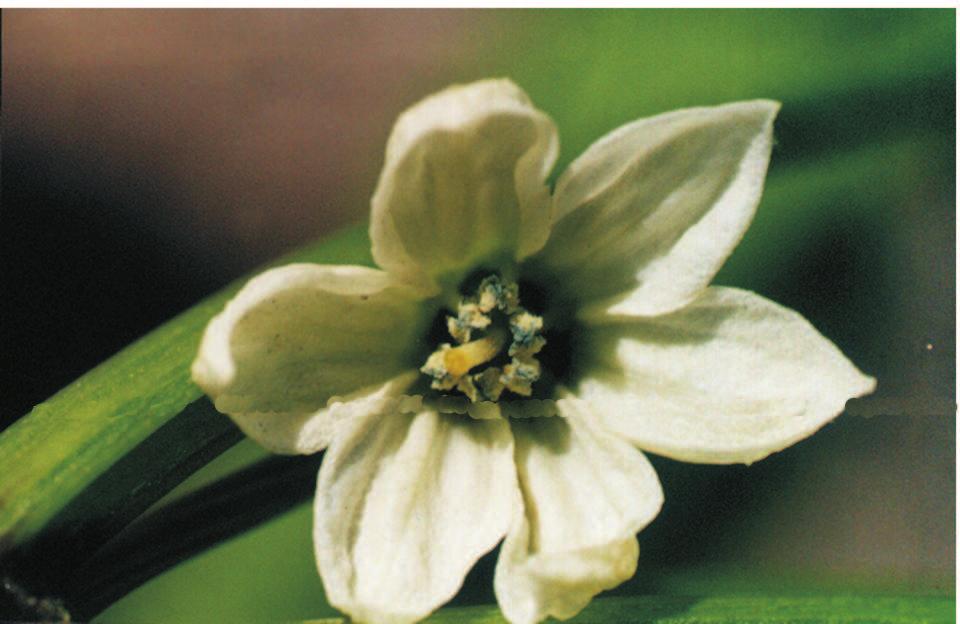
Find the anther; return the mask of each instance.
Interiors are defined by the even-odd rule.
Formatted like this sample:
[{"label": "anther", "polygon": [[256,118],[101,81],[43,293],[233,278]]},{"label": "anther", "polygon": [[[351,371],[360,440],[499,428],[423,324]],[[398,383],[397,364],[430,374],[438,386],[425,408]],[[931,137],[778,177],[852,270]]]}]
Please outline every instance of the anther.
[{"label": "anther", "polygon": [[[447,330],[458,345],[442,344],[428,358],[420,370],[432,378],[431,388],[442,391],[458,390],[474,402],[482,400],[497,401],[505,389],[522,396],[531,396],[533,383],[540,378],[540,365],[534,357],[547,343],[542,335],[543,319],[520,306],[519,291],[516,283],[505,281],[498,275],[491,275],[482,280],[474,295],[464,297],[457,306],[457,316],[447,316]],[[486,366],[501,355],[508,343],[506,354],[512,361],[507,365]],[[470,340],[474,332],[484,334],[481,338]]]}]

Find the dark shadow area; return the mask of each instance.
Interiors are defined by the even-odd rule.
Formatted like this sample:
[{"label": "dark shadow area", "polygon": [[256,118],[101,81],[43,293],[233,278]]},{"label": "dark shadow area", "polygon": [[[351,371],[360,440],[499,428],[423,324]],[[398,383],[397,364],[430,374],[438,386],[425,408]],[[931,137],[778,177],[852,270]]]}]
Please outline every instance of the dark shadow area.
[{"label": "dark shadow area", "polygon": [[[46,533],[43,543],[4,564],[4,575],[23,595],[49,597],[44,604],[28,604],[9,587],[0,594],[0,617],[41,618],[41,609],[58,605],[66,608],[75,620],[83,621],[95,616],[109,605],[155,576],[183,561],[293,508],[312,497],[322,454],[310,456],[277,456],[266,459],[189,494],[145,515],[121,530],[107,518],[98,523],[86,522],[87,533],[110,526],[117,532],[113,537],[98,533],[99,549],[77,548],[77,530],[63,526]],[[41,571],[30,563],[38,557],[46,563]],[[59,560],[60,565],[50,565],[51,558]],[[51,578],[51,569],[58,578]]]},{"label": "dark shadow area", "polygon": [[[932,130],[954,133],[955,80],[953,73],[940,75],[917,75],[906,81],[888,85],[863,85],[840,92],[829,98],[794,100],[780,110],[776,123],[777,160],[783,164],[819,158],[838,151],[849,150],[875,142],[879,138],[889,139],[893,137],[919,131],[928,132]],[[953,155],[945,153],[943,157],[952,159]]]},{"label": "dark shadow area", "polygon": [[[67,591],[78,615],[92,617],[123,596],[156,575],[193,556],[229,538],[239,534],[310,499],[316,489],[316,477],[324,453],[308,456],[276,456],[263,460],[184,497],[138,520],[105,546],[75,574]],[[216,518],[216,522],[204,521]]]},{"label": "dark shadow area", "polygon": [[[16,550],[3,560],[3,569],[22,581],[51,593],[57,593],[84,562],[144,512],[189,476],[241,440],[243,435],[227,417],[216,411],[205,397],[194,402],[140,443],[86,487],[60,511],[39,538]],[[46,566],[34,566],[35,561],[44,561]],[[153,475],[149,480],[144,480],[143,475]]]},{"label": "dark shadow area", "polygon": [[9,132],[5,126],[3,135],[2,208],[0,214],[0,340],[6,355],[0,362],[0,429],[7,427],[37,404],[143,334],[192,305],[227,281],[211,272],[190,269],[177,240],[152,227],[151,214],[161,211],[174,190],[144,172],[142,177],[127,178],[123,186],[113,186],[96,172],[110,166],[84,150],[62,150],[56,145]]},{"label": "dark shadow area", "polygon": [[[73,603],[79,594],[71,593],[70,587],[82,587],[95,577],[82,571],[96,554],[138,517],[185,479],[242,439],[242,434],[227,417],[215,411],[211,403],[204,397],[187,406],[183,411],[149,436],[103,473],[67,504],[38,538],[4,554],[0,574],[11,582],[5,597],[17,604],[5,604],[0,596],[0,615],[5,616],[28,608],[26,615],[30,615],[29,606],[16,596],[20,593],[29,596],[56,596],[59,602]],[[145,474],[153,477],[144,481]]]}]

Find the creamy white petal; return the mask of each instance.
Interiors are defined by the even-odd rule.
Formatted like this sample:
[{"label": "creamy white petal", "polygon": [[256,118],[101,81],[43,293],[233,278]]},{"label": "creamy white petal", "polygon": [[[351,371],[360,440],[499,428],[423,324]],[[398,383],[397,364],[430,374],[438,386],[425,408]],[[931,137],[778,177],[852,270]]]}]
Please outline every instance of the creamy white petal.
[{"label": "creamy white petal", "polygon": [[579,396],[593,405],[605,425],[644,449],[683,461],[714,463],[753,462],[805,438],[842,412],[848,399],[873,392],[876,380],[861,373],[832,343],[816,331],[801,315],[750,292],[732,288],[710,287],[689,307],[666,316],[648,319],[620,318],[621,322],[590,327],[586,334],[588,374],[578,388]]},{"label": "creamy white petal", "polygon": [[476,560],[494,547],[507,530],[512,510],[519,504],[510,427],[504,420],[479,421],[460,415],[442,415],[427,411],[412,415],[392,413],[364,417],[344,423],[326,455],[320,471],[315,502],[314,540],[318,565],[329,602],[358,622],[399,623],[417,621],[453,597]]},{"label": "creamy white petal", "polygon": [[419,371],[411,370],[377,386],[363,389],[345,396],[330,399],[327,406],[312,412],[245,412],[231,413],[230,417],[246,435],[271,452],[282,454],[311,454],[326,448],[332,440],[340,424],[347,420],[369,414],[380,413],[395,404],[403,394],[417,379]]},{"label": "creamy white petal", "polygon": [[619,585],[635,573],[638,554],[636,534],[656,516],[664,498],[656,475],[646,458],[628,443],[599,427],[591,410],[575,398],[558,400],[559,417],[512,421],[520,483],[525,506],[517,512],[500,554],[495,575],[496,597],[506,618],[514,624],[531,624],[552,616],[562,619],[574,616],[599,592]]},{"label": "creamy white petal", "polygon": [[385,383],[419,366],[415,350],[430,318],[408,287],[397,285],[386,272],[363,267],[294,264],[265,272],[251,280],[208,325],[192,368],[193,380],[212,398],[218,410],[231,415],[243,430],[270,450],[289,453],[312,452],[326,444],[335,416],[348,406],[326,410],[330,398],[347,395],[376,404],[385,393],[403,392],[403,378],[385,387]]},{"label": "creamy white petal", "polygon": [[558,148],[556,130],[550,118],[533,107],[526,94],[509,80],[487,80],[470,84],[451,87],[419,102],[400,116],[388,142],[384,167],[372,201],[371,232],[373,255],[378,265],[410,282],[435,287],[435,279],[454,280],[479,263],[494,263],[524,257],[542,248],[550,231],[550,197],[545,180],[555,161]]},{"label": "creamy white petal", "polygon": [[780,104],[760,99],[710,108],[686,109],[636,121],[619,128],[596,142],[565,171],[556,185],[554,213],[555,222],[549,243],[537,259],[580,301],[620,314],[655,315],[675,310],[691,301],[710,281],[747,229],[760,199],[771,149],[773,120]]}]

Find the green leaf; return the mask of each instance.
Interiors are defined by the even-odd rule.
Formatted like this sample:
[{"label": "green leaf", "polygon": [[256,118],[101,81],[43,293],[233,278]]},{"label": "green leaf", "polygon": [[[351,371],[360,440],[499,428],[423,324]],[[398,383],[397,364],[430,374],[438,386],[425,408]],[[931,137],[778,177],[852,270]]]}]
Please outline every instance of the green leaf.
[{"label": "green leaf", "polygon": [[322,453],[309,456],[271,456],[167,504],[138,520],[102,548],[73,575],[69,584],[61,588],[60,598],[70,604],[73,616],[88,618],[101,612],[114,602],[159,573],[215,544],[245,531],[310,499],[315,491],[316,476],[322,459]]},{"label": "green leaf", "polygon": [[[26,546],[43,532],[43,552],[87,554],[192,472],[240,439],[229,420],[215,412],[190,379],[190,369],[203,328],[245,281],[241,279],[142,338],[33,409],[0,436],[0,556],[27,553],[31,571],[44,573],[37,557],[31,557]],[[275,264],[302,261],[344,264],[372,264],[366,228],[358,226],[283,258]],[[43,561],[47,568],[57,567],[61,560]]]},{"label": "green leaf", "polygon": [[[832,622],[836,623],[871,622],[885,623],[954,622],[955,600],[945,597],[904,597],[853,595],[813,596],[743,596],[731,595],[706,597],[656,596],[610,597],[594,600],[581,614],[568,621],[579,624],[638,623],[693,623],[730,624],[747,622],[766,623]],[[505,622],[496,606],[479,606],[443,609],[426,621],[435,624],[500,624]],[[305,624],[334,624],[348,621],[341,618],[308,620]]]},{"label": "green leaf", "polygon": [[526,89],[536,103],[553,116],[562,135],[560,165],[568,162],[604,133],[635,118],[679,108],[763,97],[783,101],[783,115],[795,115],[798,107],[825,113],[813,124],[829,131],[807,134],[805,141],[834,149],[850,149],[849,140],[909,125],[928,126],[924,114],[939,108],[952,120],[952,91],[946,87],[947,100],[930,100],[921,93],[953,84],[955,27],[953,10],[874,10],[868,11],[683,9],[616,11],[579,9],[574,11],[518,12],[489,35],[497,44],[492,60],[482,56],[483,74],[510,76]]}]

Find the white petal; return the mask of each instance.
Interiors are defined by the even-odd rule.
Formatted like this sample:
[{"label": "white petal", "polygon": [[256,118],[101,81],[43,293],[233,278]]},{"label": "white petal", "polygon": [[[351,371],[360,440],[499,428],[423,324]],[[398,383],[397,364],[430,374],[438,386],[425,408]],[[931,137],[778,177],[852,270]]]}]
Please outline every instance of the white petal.
[{"label": "white petal", "polygon": [[[192,371],[194,381],[212,398],[218,410],[231,415],[243,431],[274,452],[309,453],[325,446],[338,414],[355,409],[372,409],[383,397],[403,391],[410,379],[401,375],[418,367],[416,348],[430,318],[408,288],[396,285],[386,272],[362,267],[295,264],[265,272],[251,280],[207,327]],[[346,395],[368,403],[325,409],[332,398]]]},{"label": "white petal", "polygon": [[518,511],[500,553],[495,576],[495,591],[504,616],[514,624],[531,624],[552,615],[563,620],[577,614],[598,592],[617,586],[635,573],[638,551],[635,534],[656,516],[664,499],[657,477],[646,458],[629,444],[597,426],[593,414],[577,399],[561,399],[557,405],[563,417],[543,418],[512,422],[524,508]]},{"label": "white petal", "polygon": [[772,123],[780,104],[761,100],[708,108],[686,109],[634,122],[617,129],[595,143],[563,173],[555,191],[555,224],[548,244],[543,251],[542,262],[563,281],[577,299],[620,314],[655,315],[675,310],[690,302],[707,285],[744,234],[753,216],[761,195],[772,144]]},{"label": "white petal", "polygon": [[416,380],[419,374],[415,369],[402,374],[380,385],[362,389],[348,396],[332,398],[327,406],[313,412],[240,412],[229,414],[239,428],[249,437],[271,452],[283,454],[311,454],[324,449],[330,444],[340,424],[349,419],[382,412],[395,403]]},{"label": "white petal", "polygon": [[579,386],[578,394],[596,408],[605,425],[644,449],[684,461],[714,463],[753,462],[805,438],[842,412],[848,399],[873,392],[876,380],[861,373],[832,343],[821,335],[800,315],[750,292],[730,288],[710,287],[690,307],[666,316],[591,327],[586,335],[590,373]]},{"label": "white petal", "polygon": [[434,277],[458,275],[480,263],[505,261],[524,257],[540,249],[549,235],[550,203],[545,180],[556,159],[558,145],[553,121],[532,106],[525,93],[508,80],[489,80],[451,87],[416,104],[399,117],[388,143],[385,163],[372,203],[371,237],[376,264],[411,282],[435,287]]},{"label": "white petal", "polygon": [[494,547],[507,530],[512,510],[519,504],[510,428],[505,420],[479,421],[463,416],[423,412],[414,415],[390,413],[346,422],[328,450],[321,468],[315,504],[315,545],[317,560],[329,602],[359,622],[411,622],[422,618],[455,595],[468,571],[479,557]]}]

